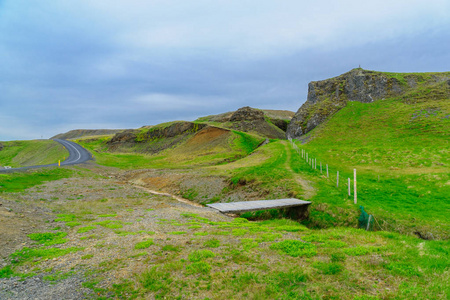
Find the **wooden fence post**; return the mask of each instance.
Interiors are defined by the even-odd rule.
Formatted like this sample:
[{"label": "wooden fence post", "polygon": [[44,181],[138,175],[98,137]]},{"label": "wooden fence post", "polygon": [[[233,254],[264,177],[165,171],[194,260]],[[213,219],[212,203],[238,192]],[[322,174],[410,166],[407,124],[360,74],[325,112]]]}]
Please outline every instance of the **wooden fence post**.
[{"label": "wooden fence post", "polygon": [[329,178],[328,165],[326,164],[327,178]]}]

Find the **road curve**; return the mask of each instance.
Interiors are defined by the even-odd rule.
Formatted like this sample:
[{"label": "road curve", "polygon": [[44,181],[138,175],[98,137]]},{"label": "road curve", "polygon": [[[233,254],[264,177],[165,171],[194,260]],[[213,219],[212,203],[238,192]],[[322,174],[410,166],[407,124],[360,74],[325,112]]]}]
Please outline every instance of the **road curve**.
[{"label": "road curve", "polygon": [[[61,162],[61,166],[69,165],[73,165],[82,163],[92,159],[92,155],[85,149],[81,146],[71,141],[64,140],[58,139],[53,140],[63,145],[69,152],[69,156],[66,160]],[[8,173],[20,170],[24,170],[31,169],[46,167],[58,166],[58,162],[53,164],[30,166],[17,168],[5,169],[0,169],[0,173]]]}]

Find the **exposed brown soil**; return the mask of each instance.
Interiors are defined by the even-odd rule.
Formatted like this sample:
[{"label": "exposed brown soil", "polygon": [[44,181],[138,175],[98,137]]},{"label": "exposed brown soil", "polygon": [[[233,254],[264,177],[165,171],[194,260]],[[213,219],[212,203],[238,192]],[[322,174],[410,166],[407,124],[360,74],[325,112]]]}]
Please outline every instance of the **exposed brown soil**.
[{"label": "exposed brown soil", "polygon": [[229,135],[230,131],[228,130],[216,127],[208,127],[200,131],[192,138],[187,142],[187,145],[197,145],[210,144],[214,144],[214,141],[221,137],[225,135]]}]

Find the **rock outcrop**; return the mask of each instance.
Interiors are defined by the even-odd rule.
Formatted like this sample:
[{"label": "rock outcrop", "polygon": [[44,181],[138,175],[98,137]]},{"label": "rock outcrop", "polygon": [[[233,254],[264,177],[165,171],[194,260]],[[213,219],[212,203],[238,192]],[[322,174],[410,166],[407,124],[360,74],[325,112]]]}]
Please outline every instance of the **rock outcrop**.
[{"label": "rock outcrop", "polygon": [[209,125],[182,121],[177,121],[175,122],[161,124],[154,126],[148,126],[137,129],[132,129],[117,133],[109,141],[105,142],[108,147],[109,151],[119,151],[126,152],[131,150],[146,153],[158,153],[166,149],[171,148],[183,141],[189,136],[208,126]]},{"label": "rock outcrop", "polygon": [[378,100],[398,96],[414,88],[425,81],[430,81],[430,83],[436,83],[449,80],[449,73],[413,73],[409,74],[397,73],[387,73],[365,70],[358,68],[336,77],[327,80],[310,82],[308,86],[308,95],[307,100],[300,108],[292,119],[287,129],[286,134],[287,138],[298,138],[307,133],[323,122],[346,105],[348,101],[357,101],[365,103],[369,103]]},{"label": "rock outcrop", "polygon": [[231,115],[230,119],[228,119],[232,122],[249,121],[264,121],[264,115],[263,111],[251,108],[251,107],[246,106],[239,109]]},{"label": "rock outcrop", "polygon": [[293,112],[284,110],[263,110],[252,108],[247,106],[241,108],[236,111],[213,115],[208,116],[197,119],[197,122],[213,122],[222,123],[222,126],[230,129],[247,132],[250,132],[258,134],[268,138],[279,139],[284,139],[287,126],[294,114]]},{"label": "rock outcrop", "polygon": [[194,133],[202,129],[208,125],[204,124],[199,124],[191,122],[179,121],[180,122],[175,122],[170,125],[165,127],[163,126],[157,126],[150,129],[138,135],[137,140],[138,142],[142,141],[146,141],[154,139],[165,138],[170,138],[178,136],[187,133]]},{"label": "rock outcrop", "polygon": [[111,144],[119,144],[130,143],[134,143],[137,137],[138,130],[129,129],[122,132],[117,133],[106,143]]}]

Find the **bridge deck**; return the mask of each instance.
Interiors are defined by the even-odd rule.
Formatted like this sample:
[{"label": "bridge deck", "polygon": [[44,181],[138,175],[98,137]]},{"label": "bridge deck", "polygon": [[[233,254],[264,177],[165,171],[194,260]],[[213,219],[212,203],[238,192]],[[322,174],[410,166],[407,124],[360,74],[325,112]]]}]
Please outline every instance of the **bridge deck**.
[{"label": "bridge deck", "polygon": [[223,213],[238,213],[252,211],[272,209],[285,208],[308,205],[312,202],[297,199],[293,198],[288,199],[267,200],[247,201],[239,202],[223,203],[219,203],[207,204],[207,206],[218,210]]}]

